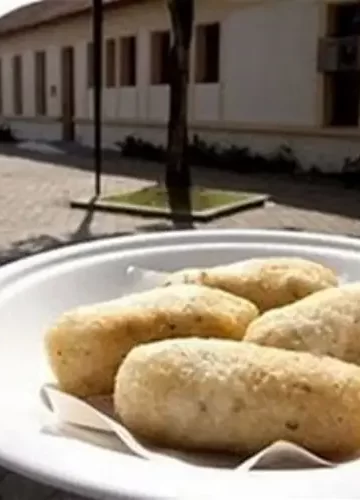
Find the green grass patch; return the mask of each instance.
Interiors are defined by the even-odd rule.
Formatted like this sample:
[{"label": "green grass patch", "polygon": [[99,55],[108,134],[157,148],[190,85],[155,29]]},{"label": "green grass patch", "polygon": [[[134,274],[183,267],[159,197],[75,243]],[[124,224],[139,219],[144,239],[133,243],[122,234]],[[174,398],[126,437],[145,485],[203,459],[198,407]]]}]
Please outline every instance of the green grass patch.
[{"label": "green grass patch", "polygon": [[[193,212],[199,212],[214,209],[233,204],[251,202],[256,195],[250,193],[226,191],[220,190],[197,187],[191,188],[191,204]],[[144,208],[169,210],[168,196],[166,188],[162,186],[150,186],[137,191],[132,192],[115,194],[110,196],[103,197],[101,201],[115,204],[136,206]]]}]

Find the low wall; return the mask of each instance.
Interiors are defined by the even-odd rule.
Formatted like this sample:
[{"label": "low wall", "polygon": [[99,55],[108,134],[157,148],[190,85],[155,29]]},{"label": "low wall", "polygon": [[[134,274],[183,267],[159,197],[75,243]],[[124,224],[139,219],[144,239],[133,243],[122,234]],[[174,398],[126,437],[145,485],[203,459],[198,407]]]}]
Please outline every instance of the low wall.
[{"label": "low wall", "polygon": [[[259,153],[265,156],[271,154],[281,146],[289,147],[305,170],[315,166],[324,172],[332,173],[341,171],[346,158],[354,158],[360,155],[360,129],[351,131],[321,130],[291,130],[281,129],[253,130],[242,128],[219,127],[206,125],[198,125],[190,127],[190,134],[196,134],[207,142],[215,142],[225,145],[235,145],[241,147],[247,147],[254,152]],[[141,138],[155,144],[165,144],[167,135],[166,124],[152,123],[130,123],[108,122],[103,124],[103,147],[111,147],[129,135]],[[26,139],[50,141],[62,139],[61,123],[57,120],[40,121],[28,119],[9,119],[4,121],[10,125],[18,137]],[[76,124],[76,140],[80,143],[89,146],[93,146],[93,125],[89,122],[79,120]]]}]

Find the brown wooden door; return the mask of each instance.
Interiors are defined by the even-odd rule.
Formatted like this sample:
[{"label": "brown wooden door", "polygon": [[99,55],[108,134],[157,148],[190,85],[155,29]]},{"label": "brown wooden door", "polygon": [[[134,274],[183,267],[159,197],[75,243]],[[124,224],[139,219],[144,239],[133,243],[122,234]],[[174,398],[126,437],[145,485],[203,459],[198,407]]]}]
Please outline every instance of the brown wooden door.
[{"label": "brown wooden door", "polygon": [[64,47],[62,50],[61,64],[62,92],[62,135],[64,141],[73,141],[75,137],[75,126],[74,122],[75,100],[74,89],[75,85],[74,78],[74,51],[73,47]]}]

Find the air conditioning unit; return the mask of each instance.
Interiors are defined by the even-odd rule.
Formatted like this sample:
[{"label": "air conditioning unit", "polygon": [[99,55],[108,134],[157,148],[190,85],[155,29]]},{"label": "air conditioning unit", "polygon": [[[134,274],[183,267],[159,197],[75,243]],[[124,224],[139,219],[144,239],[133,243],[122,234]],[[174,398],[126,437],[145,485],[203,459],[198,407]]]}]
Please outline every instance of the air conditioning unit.
[{"label": "air conditioning unit", "polygon": [[332,38],[324,38],[319,40],[318,53],[318,71],[323,72],[339,72],[360,71],[360,36],[348,36],[350,37]]}]

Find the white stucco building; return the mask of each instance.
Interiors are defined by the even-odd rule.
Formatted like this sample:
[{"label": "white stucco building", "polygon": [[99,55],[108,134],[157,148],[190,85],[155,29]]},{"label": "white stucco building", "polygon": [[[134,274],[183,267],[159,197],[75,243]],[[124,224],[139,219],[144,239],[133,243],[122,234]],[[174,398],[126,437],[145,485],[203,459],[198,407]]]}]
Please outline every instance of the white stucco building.
[{"label": "white stucco building", "polygon": [[[315,0],[292,1],[288,0],[196,0],[196,17],[191,70],[189,118],[192,130],[205,139],[247,146],[258,152],[269,153],[281,145],[289,145],[307,168],[316,163],[327,169],[340,168],[344,158],[360,155],[359,92],[360,51],[352,38],[351,47],[342,48],[336,40],[330,48],[320,42],[323,37],[352,35],[356,24],[354,2]],[[91,23],[90,0],[44,0],[17,10],[0,19],[0,120],[9,124],[21,136],[33,139],[92,141]],[[169,41],[169,23],[165,0],[104,0],[104,79],[103,102],[104,144],[112,144],[130,134],[158,143],[165,141],[168,110],[168,87],[166,83],[166,54]],[[342,51],[356,51],[355,60],[345,60],[346,71],[341,71]]]}]

